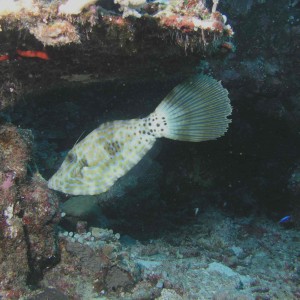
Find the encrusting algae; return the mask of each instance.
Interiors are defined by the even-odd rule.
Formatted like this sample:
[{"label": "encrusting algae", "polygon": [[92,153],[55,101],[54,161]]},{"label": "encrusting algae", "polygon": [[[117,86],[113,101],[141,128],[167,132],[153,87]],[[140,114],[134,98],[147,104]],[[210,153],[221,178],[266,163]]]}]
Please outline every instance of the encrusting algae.
[{"label": "encrusting algae", "polygon": [[231,120],[227,118],[231,113],[232,109],[228,95],[228,91],[217,81],[211,77],[204,75],[198,75],[175,87],[164,99],[152,114],[142,119],[122,120],[105,123],[101,125],[70,150],[60,168],[47,183],[49,188],[73,195],[93,195],[105,192],[121,177],[137,164],[152,147],[157,139],[163,137],[175,140],[197,142],[212,140],[224,135]]}]

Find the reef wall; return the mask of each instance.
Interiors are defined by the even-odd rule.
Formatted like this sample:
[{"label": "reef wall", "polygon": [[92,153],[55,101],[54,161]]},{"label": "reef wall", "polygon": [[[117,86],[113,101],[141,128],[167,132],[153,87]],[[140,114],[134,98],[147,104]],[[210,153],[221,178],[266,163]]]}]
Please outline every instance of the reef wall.
[{"label": "reef wall", "polygon": [[41,277],[45,269],[58,261],[58,252],[56,226],[59,222],[58,201],[58,197],[51,191],[47,188],[46,181],[36,174],[27,175],[27,169],[31,154],[32,136],[30,130],[21,130],[12,125],[2,125],[0,128],[0,151],[1,155],[0,164],[0,176],[1,180],[0,191],[1,232],[0,237],[0,287],[1,293],[5,299],[16,298],[20,297],[27,288],[27,284],[35,284],[37,279]]}]

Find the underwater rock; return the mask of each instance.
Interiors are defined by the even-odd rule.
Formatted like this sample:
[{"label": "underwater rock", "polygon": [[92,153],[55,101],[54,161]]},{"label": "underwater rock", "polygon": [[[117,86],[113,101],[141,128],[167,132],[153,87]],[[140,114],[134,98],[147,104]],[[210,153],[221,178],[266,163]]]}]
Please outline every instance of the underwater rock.
[{"label": "underwater rock", "polygon": [[45,288],[44,290],[36,295],[29,298],[26,300],[46,300],[44,299],[51,300],[69,300],[69,297],[65,295],[59,291],[55,289],[51,288]]},{"label": "underwater rock", "polygon": [[63,4],[58,1],[23,1],[7,1],[12,3],[12,11],[7,7],[0,8],[0,38],[2,42],[0,53],[0,86],[6,87],[0,95],[5,97],[1,101],[0,109],[14,104],[22,95],[19,94],[21,86],[23,95],[30,92],[37,93],[53,87],[64,86],[71,86],[109,80],[117,78],[144,78],[163,77],[169,74],[182,73],[189,74],[193,72],[200,58],[220,51],[220,47],[224,42],[228,42],[233,34],[231,27],[226,23],[227,18],[219,12],[205,6],[203,1],[199,2],[178,0],[170,2],[147,3],[143,0],[118,1],[116,5],[113,0],[103,1],[69,1]]},{"label": "underwater rock", "polygon": [[34,283],[40,279],[45,268],[47,268],[58,262],[59,256],[59,251],[57,245],[57,239],[56,226],[60,220],[58,196],[47,188],[47,183],[44,179],[37,175],[35,175],[29,184],[21,186],[19,192],[21,199],[21,204],[23,208],[22,221],[27,241],[28,255],[28,261],[31,271],[29,275],[28,281]]},{"label": "underwater rock", "polygon": [[37,26],[30,29],[30,33],[34,35],[39,41],[46,45],[63,45],[73,43],[80,43],[80,39],[79,34],[74,26],[70,22],[63,20],[64,21],[58,20],[49,25],[42,23],[38,23]]},{"label": "underwater rock", "polygon": [[[20,216],[21,209],[17,187],[17,182],[24,180],[27,170],[26,165],[29,159],[29,146],[19,133],[16,127],[11,125],[0,126],[0,205],[0,224],[1,228],[0,233],[0,290],[4,290],[8,293],[12,290],[21,292],[25,287],[27,276],[29,272],[29,267],[27,257],[27,247],[26,236],[24,235],[22,219]],[[7,294],[4,291],[3,295]]]},{"label": "underwater rock", "polygon": [[122,251],[119,240],[111,230],[92,228],[92,231],[84,234],[78,234],[72,235],[74,233],[60,234],[60,241],[59,246],[61,250],[61,260],[59,264],[46,273],[41,283],[42,286],[47,287],[51,286],[70,297],[78,299],[91,299],[97,296],[109,293],[120,295],[122,292],[131,290],[140,277],[140,271],[137,265],[129,258],[128,253]]},{"label": "underwater rock", "polygon": [[72,197],[62,204],[62,211],[68,216],[80,218],[81,220],[85,220],[89,217],[96,217],[100,216],[100,209],[98,205],[97,204],[98,201],[96,197],[86,196],[79,196],[77,197]]},{"label": "underwater rock", "polygon": [[176,293],[176,291],[169,289],[163,289],[161,293],[161,296],[156,300],[183,300],[183,298],[179,295]]},{"label": "underwater rock", "polygon": [[17,299],[26,289],[26,284],[30,282],[34,284],[38,280],[45,268],[52,264],[56,260],[57,252],[55,230],[55,225],[58,221],[57,215],[58,209],[58,199],[53,192],[49,190],[42,179],[35,175],[28,183],[27,166],[30,159],[30,154],[32,142],[31,131],[20,130],[12,125],[1,125],[0,130],[0,228],[0,284],[1,296],[14,295]]},{"label": "underwater rock", "polygon": [[[39,2],[38,4],[34,0],[25,2],[21,1],[12,2],[18,4],[18,9],[9,11],[9,7],[0,9],[1,30],[7,30],[24,29],[28,30],[40,41],[45,45],[58,46],[81,41],[81,36],[77,34],[83,33],[81,26],[92,31],[94,25],[100,26],[113,24],[121,30],[128,21],[134,25],[139,17],[145,16],[144,20],[149,26],[149,23],[156,23],[156,34],[159,34],[160,24],[169,29],[175,28],[183,33],[187,33],[194,30],[202,31],[197,34],[200,43],[208,44],[210,37],[207,41],[202,39],[206,35],[205,31],[213,34],[214,42],[219,38],[225,36],[229,37],[234,35],[230,25],[226,25],[227,18],[216,11],[217,5],[217,1],[210,10],[205,4],[205,1],[196,2],[191,0],[187,1],[178,0],[170,2],[158,2],[157,11],[152,15],[147,12],[148,5],[146,0],[115,0],[114,2],[119,5],[120,9],[123,13],[122,17],[114,11],[108,10],[102,7],[104,3],[94,0],[69,1],[59,6],[59,2],[54,2],[50,4]],[[68,15],[80,15],[80,18],[71,19]],[[70,33],[75,34],[76,38],[66,38]],[[143,8],[147,11],[142,13],[137,12]],[[135,17],[130,19],[125,18],[129,16]]]}]

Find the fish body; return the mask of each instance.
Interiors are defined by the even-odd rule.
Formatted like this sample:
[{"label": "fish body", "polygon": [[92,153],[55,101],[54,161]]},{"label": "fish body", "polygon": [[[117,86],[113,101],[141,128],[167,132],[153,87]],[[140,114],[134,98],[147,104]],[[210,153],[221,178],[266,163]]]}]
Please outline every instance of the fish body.
[{"label": "fish body", "polygon": [[105,123],[93,131],[71,149],[59,169],[48,182],[49,188],[73,195],[93,195],[105,192],[121,177],[127,173],[132,167],[138,163],[153,146],[157,138],[165,137],[176,140],[196,142],[215,139],[223,135],[227,130],[230,121],[227,117],[232,112],[227,90],[223,88],[221,84],[209,76],[201,75],[193,78],[174,88],[160,104],[153,113],[144,119],[121,120]]},{"label": "fish body", "polygon": [[289,222],[292,220],[291,216],[287,215],[289,216],[286,216],[280,219],[279,222],[281,224]]},{"label": "fish body", "polygon": [[23,50],[17,49],[16,51],[19,56],[29,58],[39,58],[45,60],[49,60],[49,58],[48,54],[44,51],[25,50]]},{"label": "fish body", "polygon": [[[89,194],[90,195],[99,194],[108,190],[114,183],[119,178],[129,171],[152,147],[156,139],[152,131],[150,132],[148,119],[132,119],[132,120],[108,122],[103,124],[92,132],[84,139],[75,146],[68,154],[60,169],[52,179],[48,183],[50,187],[57,187],[56,189],[70,194],[77,195]],[[65,186],[60,178],[68,177]]]}]

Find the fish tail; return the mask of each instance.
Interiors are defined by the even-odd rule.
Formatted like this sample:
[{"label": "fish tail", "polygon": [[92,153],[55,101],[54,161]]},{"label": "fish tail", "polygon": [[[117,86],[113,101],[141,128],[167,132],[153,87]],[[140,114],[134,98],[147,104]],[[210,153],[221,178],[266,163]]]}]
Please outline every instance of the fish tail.
[{"label": "fish tail", "polygon": [[228,96],[228,92],[218,81],[207,75],[197,75],[177,86],[168,94],[156,109],[149,117],[149,121],[156,137],[164,137],[175,140],[196,142],[216,139],[225,134],[231,121],[227,117],[231,114],[232,110]]}]

